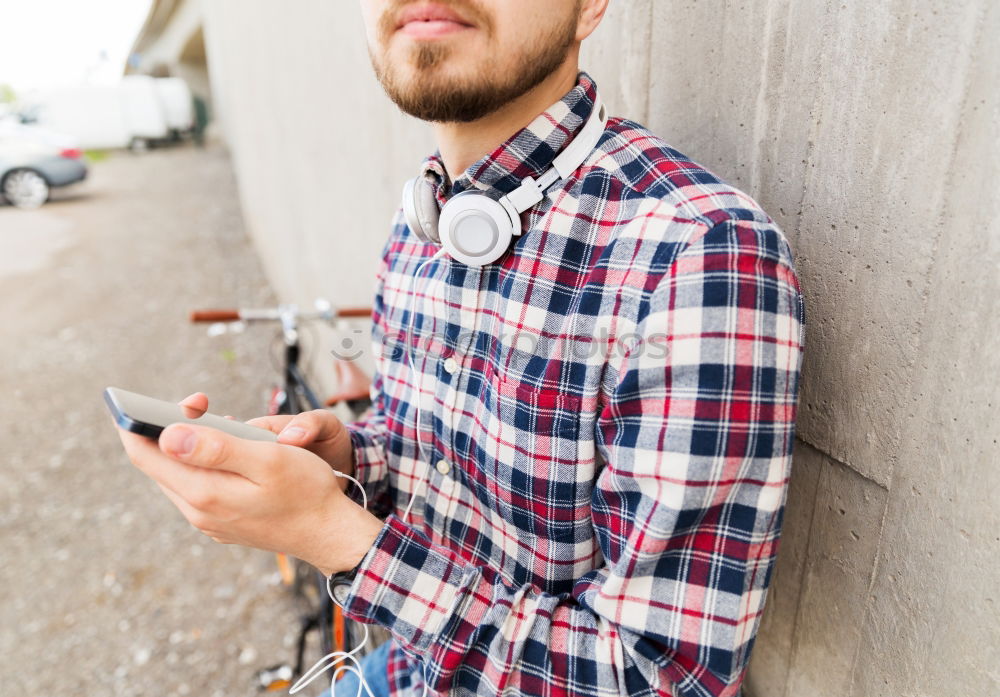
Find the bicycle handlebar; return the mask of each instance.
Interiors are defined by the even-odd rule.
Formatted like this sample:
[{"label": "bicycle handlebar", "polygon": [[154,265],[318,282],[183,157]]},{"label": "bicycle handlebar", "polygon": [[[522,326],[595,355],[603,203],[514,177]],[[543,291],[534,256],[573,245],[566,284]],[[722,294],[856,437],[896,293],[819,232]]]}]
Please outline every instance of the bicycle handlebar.
[{"label": "bicycle handlebar", "polygon": [[372,313],[372,308],[370,307],[358,306],[360,307],[348,307],[340,308],[335,310],[335,316],[339,318],[370,318]]},{"label": "bicycle handlebar", "polygon": [[195,310],[190,313],[190,321],[194,323],[211,323],[229,321],[281,321],[283,313],[291,312],[299,320],[330,320],[344,318],[370,318],[372,311],[372,307],[353,307],[333,308],[329,310],[304,312],[289,308],[245,309],[213,309]]},{"label": "bicycle handlebar", "polygon": [[240,314],[238,310],[215,309],[208,309],[204,310],[195,310],[190,313],[190,321],[194,323],[205,322],[235,321],[240,319]]}]

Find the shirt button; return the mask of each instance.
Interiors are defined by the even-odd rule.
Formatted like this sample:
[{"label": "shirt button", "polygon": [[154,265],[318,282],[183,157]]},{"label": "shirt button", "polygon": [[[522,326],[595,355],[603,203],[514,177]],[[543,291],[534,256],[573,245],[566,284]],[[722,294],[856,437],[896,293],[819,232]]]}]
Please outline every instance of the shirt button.
[{"label": "shirt button", "polygon": [[446,372],[450,374],[454,374],[458,369],[458,362],[452,357],[448,357],[444,362],[444,368]]},{"label": "shirt button", "polygon": [[451,466],[445,459],[440,459],[436,464],[436,468],[439,473],[443,475],[447,475],[449,473]]}]

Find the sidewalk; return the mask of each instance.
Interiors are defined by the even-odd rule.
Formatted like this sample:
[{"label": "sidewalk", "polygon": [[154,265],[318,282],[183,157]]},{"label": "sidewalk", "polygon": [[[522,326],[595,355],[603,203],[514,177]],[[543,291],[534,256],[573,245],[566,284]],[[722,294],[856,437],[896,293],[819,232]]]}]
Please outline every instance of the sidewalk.
[{"label": "sidewalk", "polygon": [[91,178],[77,189],[56,193],[56,200],[33,212],[0,206],[0,386],[0,528],[3,538],[0,566],[0,664],[4,694],[49,697],[125,695],[218,697],[255,694],[251,679],[257,667],[291,659],[298,614],[278,581],[272,554],[215,543],[190,526],[154,484],[127,462],[104,406],[101,391],[110,384],[174,400],[199,389],[213,397],[213,410],[246,418],[262,413],[263,393],[275,376],[267,353],[275,334],[267,329],[213,339],[186,321],[193,307],[266,304],[274,302],[243,229],[229,162],[223,152],[180,148],[133,156],[123,153],[92,166]]}]

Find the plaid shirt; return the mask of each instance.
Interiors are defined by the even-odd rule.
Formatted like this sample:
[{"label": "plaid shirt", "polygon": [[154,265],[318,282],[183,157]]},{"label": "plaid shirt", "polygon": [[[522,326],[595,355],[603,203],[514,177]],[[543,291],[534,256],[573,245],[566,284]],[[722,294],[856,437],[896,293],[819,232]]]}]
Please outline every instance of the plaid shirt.
[{"label": "plaid shirt", "polygon": [[[803,306],[788,244],[772,220],[752,201],[633,122],[611,118],[597,148],[577,171],[521,217],[524,233],[500,262],[478,269],[444,258],[425,263],[438,248],[419,241],[398,213],[379,268],[374,314],[375,402],[367,417],[350,426],[359,478],[388,519],[349,591],[348,616],[388,627],[394,640],[388,672],[393,695],[419,695],[425,679],[431,691],[461,695],[675,695],[713,697],[738,694],[760,619],[777,549],[790,469],[803,329]],[[588,117],[597,91],[593,80],[582,72],[575,89],[452,183],[436,155],[425,161],[423,173],[436,183],[440,201],[472,187],[497,197],[542,172]],[[408,521],[400,518],[414,490],[418,493]]]}]

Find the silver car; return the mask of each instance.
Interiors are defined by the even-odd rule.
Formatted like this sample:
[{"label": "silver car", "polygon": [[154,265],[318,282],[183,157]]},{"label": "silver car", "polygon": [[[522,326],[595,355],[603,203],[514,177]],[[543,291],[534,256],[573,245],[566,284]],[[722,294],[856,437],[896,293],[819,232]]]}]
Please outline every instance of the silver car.
[{"label": "silver car", "polygon": [[0,124],[0,193],[9,203],[20,208],[37,208],[47,201],[52,188],[64,186],[83,180],[87,175],[87,167],[82,158],[82,151],[66,138],[39,128],[7,121]]}]

